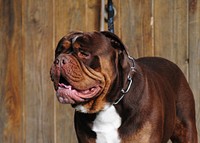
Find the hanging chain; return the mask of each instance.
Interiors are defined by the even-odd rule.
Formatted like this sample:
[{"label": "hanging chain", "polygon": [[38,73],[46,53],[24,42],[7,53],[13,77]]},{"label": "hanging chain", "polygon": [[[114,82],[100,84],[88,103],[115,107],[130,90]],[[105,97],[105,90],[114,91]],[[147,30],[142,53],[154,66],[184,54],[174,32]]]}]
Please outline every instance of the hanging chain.
[{"label": "hanging chain", "polygon": [[112,32],[113,34],[114,32],[114,10],[112,0],[108,0],[108,5],[107,3],[108,8],[107,6],[108,12],[108,31]]}]

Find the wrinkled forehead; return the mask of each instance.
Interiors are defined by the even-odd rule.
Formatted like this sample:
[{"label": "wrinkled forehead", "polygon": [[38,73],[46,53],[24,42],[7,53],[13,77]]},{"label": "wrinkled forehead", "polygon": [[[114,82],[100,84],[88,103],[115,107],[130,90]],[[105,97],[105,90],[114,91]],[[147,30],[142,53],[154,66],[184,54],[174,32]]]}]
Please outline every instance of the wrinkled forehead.
[{"label": "wrinkled forehead", "polygon": [[110,49],[111,45],[108,38],[101,33],[97,32],[72,32],[68,34],[61,39],[58,44],[55,52],[56,54],[56,58],[60,53],[64,53],[67,50],[72,47],[73,48],[77,48],[88,49],[91,53],[91,51],[96,52],[100,50],[100,48],[102,52],[107,50]]},{"label": "wrinkled forehead", "polygon": [[86,50],[86,49],[91,52],[93,53],[97,53],[101,54],[98,52],[108,52],[109,50],[113,50],[113,49],[110,43],[110,40],[102,34],[101,33],[93,32],[91,33],[82,33],[84,34],[74,36],[72,40],[71,39],[72,43],[72,46],[75,48],[81,48]]},{"label": "wrinkled forehead", "polygon": [[85,33],[74,35],[71,41],[72,41],[72,44],[76,42],[77,42],[84,45],[91,45],[95,44],[100,45],[104,43],[108,42],[106,37],[102,34],[98,32],[85,32]]}]

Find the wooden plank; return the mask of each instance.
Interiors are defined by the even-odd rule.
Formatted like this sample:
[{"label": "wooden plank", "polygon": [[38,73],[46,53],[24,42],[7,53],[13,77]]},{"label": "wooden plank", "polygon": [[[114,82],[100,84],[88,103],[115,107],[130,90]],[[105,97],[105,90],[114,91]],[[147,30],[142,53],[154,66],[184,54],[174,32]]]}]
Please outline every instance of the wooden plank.
[{"label": "wooden plank", "polygon": [[174,39],[173,30],[173,23],[174,17],[173,19],[174,13],[173,15],[174,5],[174,1],[169,1],[155,0],[154,3],[154,28],[155,46],[155,55],[158,56],[164,57],[166,58],[174,61],[175,58],[173,48],[173,37]]},{"label": "wooden plank", "polygon": [[142,18],[141,16],[142,24],[142,31],[141,35],[142,37],[142,54],[139,56],[154,56],[154,34],[153,36],[154,24],[153,10],[154,6],[153,3],[154,1],[152,0],[143,0],[142,5]]},{"label": "wooden plank", "polygon": [[[168,1],[164,1],[156,0],[155,3],[154,17],[155,45],[155,54],[156,56],[160,56],[168,59],[176,63],[182,69],[186,76],[187,78],[188,72],[188,42],[187,37],[188,39],[187,18],[187,0]],[[162,6],[165,5],[164,7]]]},{"label": "wooden plank", "polygon": [[[76,30],[85,31],[89,31],[98,30],[99,28],[99,20],[98,16],[100,13],[100,1],[96,0],[94,1],[84,0],[86,1],[81,0],[75,1],[58,0],[59,1],[55,1],[55,21],[56,19],[55,26],[55,48],[60,38],[66,34],[71,31],[78,31]],[[77,142],[74,129],[73,118],[74,109],[69,105],[64,105],[57,102],[56,103],[56,142],[64,142],[75,143]]]},{"label": "wooden plank", "polygon": [[22,107],[23,91],[24,87],[23,82],[23,55],[24,49],[22,46],[22,36],[21,27],[22,29],[21,22],[22,17],[21,14],[21,7],[22,3],[21,0],[15,1],[0,1],[0,52],[0,66],[1,64],[0,73],[1,78],[0,83],[0,142],[5,143],[17,143],[22,142]]},{"label": "wooden plank", "polygon": [[48,1],[44,0],[37,1],[33,0],[23,0],[23,21],[24,41],[23,45],[25,49],[24,60],[24,67],[25,71],[24,80],[25,89],[24,94],[25,94],[24,103],[24,141],[28,143],[43,143],[54,142],[54,98],[52,84],[50,80],[49,73],[50,68],[53,55],[52,46],[53,42],[53,31],[52,33],[53,25],[53,9],[53,1],[51,0]]},{"label": "wooden plank", "polygon": [[86,30],[86,0],[78,0],[74,1],[68,0],[56,0],[55,3],[55,21],[56,19],[55,26],[55,38],[56,43],[65,35],[69,32],[72,31],[82,31]]},{"label": "wooden plank", "polygon": [[124,0],[126,1],[121,1],[120,5],[121,9],[120,8],[121,31],[121,35],[122,39],[127,46],[130,53],[130,55],[134,56],[135,58],[145,56],[150,56],[154,54],[152,48],[153,50],[152,37],[152,27],[151,23],[152,11],[152,4],[151,6],[152,1],[143,0],[143,1],[134,0],[130,1],[128,0]]},{"label": "wooden plank", "polygon": [[172,34],[174,35],[173,40],[173,47],[170,48],[172,48],[173,56],[173,60],[181,69],[184,73],[187,79],[188,79],[188,55],[188,33],[188,4],[187,0],[176,0],[175,2],[174,0],[174,5],[173,16],[174,14],[173,23],[173,32]]},{"label": "wooden plank", "polygon": [[101,5],[101,1],[99,0],[86,0],[86,13],[85,17],[88,19],[85,19],[86,25],[86,29],[84,30],[91,31],[95,31],[93,30],[99,31],[100,27],[100,15]]},{"label": "wooden plank", "polygon": [[134,0],[130,1],[129,0],[125,0],[119,5],[121,5],[121,9],[120,13],[121,17],[121,35],[124,42],[127,46],[130,54],[131,55],[135,57],[139,57],[142,45],[141,30],[142,30],[141,17],[140,19],[141,13],[141,1]]},{"label": "wooden plank", "polygon": [[198,131],[198,137],[200,140],[200,95],[200,72],[200,32],[200,18],[199,20],[200,14],[200,5],[199,1],[193,0],[189,0],[189,40],[189,83],[191,86],[192,90],[194,94],[196,104],[196,120]]},{"label": "wooden plank", "polygon": [[[87,31],[87,23],[92,23],[88,25],[92,26],[94,22],[92,20],[88,20],[88,18],[86,14],[87,13],[86,9],[87,5],[87,1],[85,0],[78,0],[74,1],[68,0],[56,0],[55,3],[55,43],[54,48],[55,48],[59,40],[70,31]],[[56,108],[55,115],[56,121],[55,125],[56,127],[55,138],[56,136],[55,142],[60,143],[65,143],[63,142],[71,143],[75,143],[77,142],[75,134],[74,126],[73,121],[73,115],[74,109],[69,105],[63,105],[56,101]],[[88,28],[89,29],[91,30],[93,28]],[[87,20],[89,21],[87,22],[85,21]],[[90,13],[92,12],[87,12]]]},{"label": "wooden plank", "polygon": [[[94,30],[98,30],[98,14],[100,1],[80,0],[74,1],[56,0],[51,0],[47,3],[45,0],[37,1],[32,0],[4,1],[0,1],[0,51],[0,75],[1,79],[0,84],[0,142],[7,143],[11,143],[26,142],[30,143],[63,142],[76,143],[76,139],[73,124],[73,109],[68,105],[59,104],[55,99],[52,84],[49,77],[49,69],[53,60],[53,51],[59,39],[68,32],[74,30],[89,31]],[[115,18],[115,32],[129,48],[130,54],[136,57],[156,55],[164,57],[176,62],[188,78],[190,84],[194,93],[196,104],[197,120],[198,130],[200,135],[200,91],[199,87],[200,79],[200,49],[199,44],[200,28],[200,4],[195,0],[178,0],[174,1],[148,0],[137,1],[137,0],[127,1],[113,0],[115,6],[117,10],[117,15]],[[189,4],[189,26],[188,23],[188,2]],[[153,23],[150,22],[153,16]],[[189,63],[189,73],[188,70],[188,61]]]},{"label": "wooden plank", "polygon": [[[188,42],[187,37],[188,39],[187,18],[187,0],[181,1],[183,0],[173,1],[162,1],[156,0],[158,1],[155,1],[154,19],[155,38],[155,55],[164,57],[178,64],[180,68],[181,68],[184,72],[187,77],[188,62],[187,64],[188,58]],[[165,7],[160,6],[165,4]]]}]

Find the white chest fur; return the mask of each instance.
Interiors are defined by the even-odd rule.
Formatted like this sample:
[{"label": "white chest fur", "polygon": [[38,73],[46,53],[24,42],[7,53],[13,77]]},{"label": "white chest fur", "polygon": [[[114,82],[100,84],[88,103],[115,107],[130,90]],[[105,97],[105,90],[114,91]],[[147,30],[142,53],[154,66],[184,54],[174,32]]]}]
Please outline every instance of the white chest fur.
[{"label": "white chest fur", "polygon": [[97,116],[93,123],[93,125],[92,129],[97,135],[96,143],[120,143],[120,140],[118,132],[118,128],[120,127],[121,123],[121,119],[116,110],[114,106],[110,106],[106,108],[104,109],[106,110],[101,111]]}]

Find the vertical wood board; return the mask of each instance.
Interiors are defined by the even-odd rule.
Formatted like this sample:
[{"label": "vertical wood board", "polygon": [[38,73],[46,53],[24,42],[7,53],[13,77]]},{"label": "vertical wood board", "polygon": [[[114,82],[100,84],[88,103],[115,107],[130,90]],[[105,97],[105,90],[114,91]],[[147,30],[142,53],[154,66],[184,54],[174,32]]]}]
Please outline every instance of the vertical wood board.
[{"label": "vertical wood board", "polygon": [[[86,19],[87,21],[86,13],[87,13],[86,9],[87,5],[87,1],[85,0],[69,1],[71,0],[65,1],[67,0],[56,0],[55,3],[55,44],[56,44],[54,48],[56,48],[57,44],[61,38],[69,32],[74,31],[82,31],[86,30],[87,24]],[[70,105],[66,105],[60,104],[57,100],[56,102],[55,118],[56,120],[56,136],[55,134],[56,140],[54,140],[58,143],[62,143],[66,142],[73,143],[77,142],[76,140],[73,122],[73,114],[74,110]]]},{"label": "vertical wood board", "polygon": [[152,16],[152,8],[151,1],[144,0],[140,1],[134,0],[130,1],[126,0],[127,1],[120,1],[120,22],[119,26],[121,31],[120,32],[122,40],[127,46],[130,53],[133,57],[137,58],[143,56],[149,56],[153,55],[152,30],[151,20]]},{"label": "vertical wood board", "polygon": [[200,2],[195,0],[189,0],[189,41],[189,83],[191,86],[192,90],[194,94],[196,104],[196,120],[198,131],[199,139],[200,141]]},{"label": "vertical wood board", "polygon": [[[73,122],[74,110],[70,105],[65,105],[61,104],[57,101],[53,85],[50,79],[49,72],[54,56],[54,51],[59,40],[66,34],[71,31],[88,31],[99,30],[101,0],[75,0],[77,1],[66,0],[0,0],[0,76],[0,142],[5,143],[77,143]],[[200,3],[196,0],[139,0],[112,0],[117,12],[115,18],[115,32],[122,40],[128,48],[129,54],[135,58],[146,56],[160,56],[168,59],[174,62],[182,69],[188,80],[194,94],[196,105],[196,114],[198,133],[200,139],[200,45]],[[105,29],[107,29],[107,23],[105,23]],[[106,5],[108,0],[105,0]]]},{"label": "vertical wood board", "polygon": [[21,0],[17,1],[0,1],[0,59],[0,66],[1,64],[0,73],[1,80],[0,83],[0,138],[0,142],[7,143],[15,143],[22,142],[22,114],[23,108],[22,104],[24,86],[23,85],[23,57],[24,47],[22,47],[21,18],[22,20],[21,13]]},{"label": "vertical wood board", "polygon": [[25,88],[24,95],[25,93],[24,104],[24,124],[25,136],[24,138],[25,142],[34,143],[46,143],[54,141],[54,101],[53,90],[50,79],[49,71],[53,54],[52,47],[53,31],[52,33],[53,25],[53,13],[52,8],[54,3],[50,0],[47,2],[44,0],[37,1],[33,0],[25,0],[23,4],[23,8],[25,12],[23,13],[24,37],[24,44],[25,52],[24,61],[25,65],[24,66],[25,70],[24,72],[25,76],[24,80],[25,84]]}]

